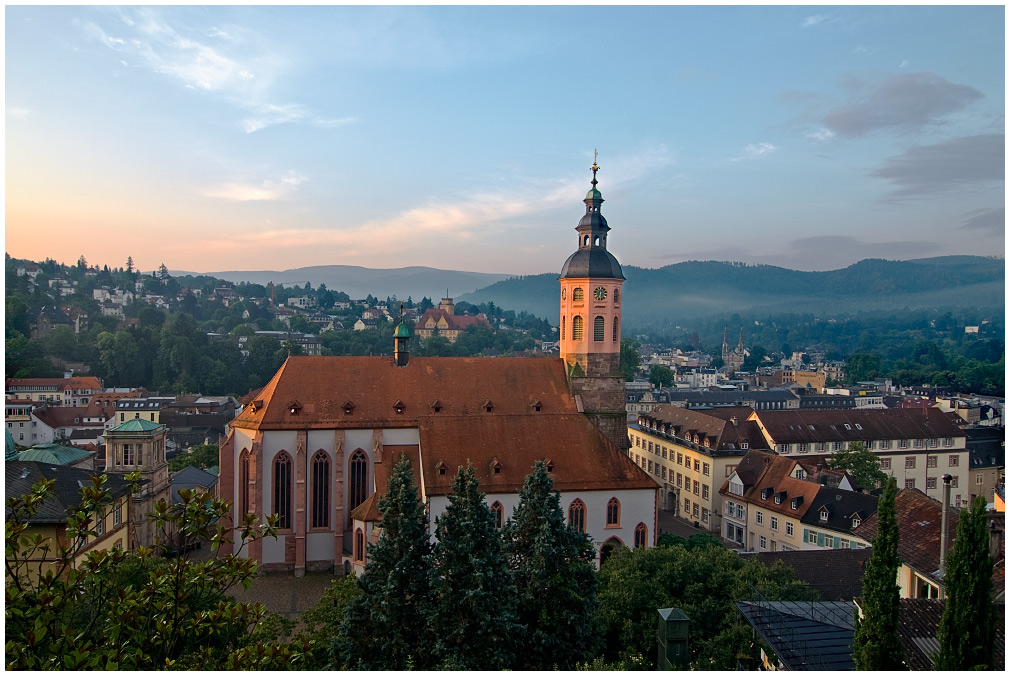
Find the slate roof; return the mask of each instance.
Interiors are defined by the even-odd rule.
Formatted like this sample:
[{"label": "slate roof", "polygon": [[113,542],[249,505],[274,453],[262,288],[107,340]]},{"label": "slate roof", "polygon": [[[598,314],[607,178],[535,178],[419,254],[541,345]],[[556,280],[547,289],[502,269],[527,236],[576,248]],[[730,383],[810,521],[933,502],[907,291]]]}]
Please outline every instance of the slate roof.
[{"label": "slate roof", "polygon": [[1000,428],[976,428],[964,430],[967,436],[966,443],[969,453],[970,469],[985,469],[1005,466],[1005,428]]},{"label": "slate roof", "polygon": [[190,465],[172,474],[170,480],[172,497],[171,502],[176,503],[181,502],[178,493],[179,489],[193,489],[198,486],[202,486],[208,490],[217,484],[218,480],[217,476],[203,469]]},{"label": "slate roof", "polygon": [[854,608],[851,602],[757,602],[739,601],[735,604],[746,621],[755,629],[786,669],[827,671],[854,670],[855,666],[851,656],[854,634],[853,622]]},{"label": "slate roof", "polygon": [[558,279],[577,279],[586,278],[625,280],[620,264],[614,256],[604,248],[599,246],[592,246],[587,248],[580,249],[573,253],[564,264]]},{"label": "slate roof", "polygon": [[[822,486],[813,500],[806,514],[800,519],[803,524],[822,527],[838,532],[853,532],[853,518],[858,516],[860,523],[876,513],[878,500],[876,496],[869,494]],[[826,508],[828,515],[827,521],[821,521],[820,516],[821,508]]]},{"label": "slate roof", "polygon": [[[18,461],[5,462],[6,475],[5,480],[5,494],[9,497],[29,494],[33,486],[43,478],[55,480],[53,492],[43,503],[39,511],[27,521],[33,524],[65,524],[68,510],[76,509],[80,504],[80,488],[91,484],[91,477],[96,473],[85,469],[63,466],[54,466],[46,463]],[[116,497],[129,494],[129,485],[121,476],[109,475],[105,487]],[[8,518],[11,512],[7,508],[5,513]]]},{"label": "slate roof", "polygon": [[797,399],[796,395],[786,389],[778,389],[774,390],[764,390],[704,391],[670,391],[670,401],[684,401],[694,406],[710,404],[708,405],[746,406],[746,402],[775,402],[792,401]]},{"label": "slate roof", "polygon": [[954,438],[966,436],[964,432],[950,422],[940,410],[933,408],[923,409],[784,410],[760,411],[756,415],[775,444],[788,443],[840,442],[903,439]]},{"label": "slate roof", "polygon": [[[905,650],[906,664],[910,670],[934,670],[931,656],[939,650],[939,642],[935,639],[945,604],[945,599],[899,599],[898,632]],[[996,665],[1005,664],[1005,606],[997,604],[996,636],[994,661]]]},{"label": "slate roof", "polygon": [[763,552],[745,555],[755,556],[763,563],[770,566],[776,561],[780,561],[794,571],[797,579],[801,580],[820,593],[822,599],[849,601],[862,595],[862,578],[866,562],[872,551],[869,547],[857,549],[830,549]]},{"label": "slate roof", "polygon": [[[931,578],[939,567],[941,508],[941,502],[927,496],[917,489],[902,489],[897,494],[895,503],[897,524],[899,532],[898,555],[902,562],[920,573]],[[853,530],[853,534],[871,542],[877,532],[878,520],[876,513]],[[953,544],[958,518],[958,510],[951,508],[948,520],[948,547]]]},{"label": "slate roof", "polygon": [[[406,367],[396,367],[391,357],[339,357],[293,356],[288,358],[268,384],[231,423],[234,427],[259,430],[397,427],[417,427],[419,417],[433,414],[431,403],[441,402],[441,411],[434,415],[455,416],[474,416],[486,421],[495,417],[532,414],[530,404],[538,399],[541,403],[541,415],[577,414],[576,400],[570,395],[563,360],[536,358],[498,358],[412,357]],[[403,412],[397,415],[393,404],[399,400],[403,405]],[[487,413],[484,404],[490,400],[494,411]],[[544,439],[545,450],[556,435]],[[344,413],[348,403],[353,405],[351,414]],[[295,415],[291,413],[292,404],[298,404]]]}]

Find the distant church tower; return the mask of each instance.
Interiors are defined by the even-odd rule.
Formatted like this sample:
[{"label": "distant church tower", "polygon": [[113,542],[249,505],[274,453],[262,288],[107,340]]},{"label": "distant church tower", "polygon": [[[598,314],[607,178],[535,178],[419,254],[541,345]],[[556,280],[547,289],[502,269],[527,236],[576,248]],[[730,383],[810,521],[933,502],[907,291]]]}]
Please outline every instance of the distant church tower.
[{"label": "distant church tower", "polygon": [[583,411],[604,433],[622,449],[631,447],[627,435],[624,380],[619,371],[620,356],[622,284],[625,278],[618,260],[606,249],[609,227],[600,210],[603,199],[597,188],[596,174],[599,169],[594,158],[592,187],[585,197],[586,212],[576,228],[578,235],[578,249],[566,261],[559,277],[561,289],[560,310],[560,356],[566,362],[573,394],[580,398]]},{"label": "distant church tower", "polygon": [[743,341],[743,328],[741,326],[739,340],[735,349],[730,350],[728,342],[728,327],[724,326],[724,335],[722,349],[722,358],[725,366],[731,373],[740,369],[748,354]]}]

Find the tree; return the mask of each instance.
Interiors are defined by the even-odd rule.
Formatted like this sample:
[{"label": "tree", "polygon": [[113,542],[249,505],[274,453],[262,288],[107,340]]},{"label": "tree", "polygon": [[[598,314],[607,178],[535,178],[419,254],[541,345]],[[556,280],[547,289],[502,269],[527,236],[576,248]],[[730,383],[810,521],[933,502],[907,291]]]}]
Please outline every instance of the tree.
[{"label": "tree", "polygon": [[669,367],[660,364],[656,364],[651,367],[649,375],[649,382],[656,388],[672,386],[675,378],[674,373]]},{"label": "tree", "polygon": [[634,380],[638,373],[641,362],[641,357],[638,351],[641,345],[638,341],[631,339],[622,339],[620,349],[620,364],[619,369],[625,380],[629,382]]},{"label": "tree", "polygon": [[217,466],[219,462],[219,448],[217,444],[198,444],[189,449],[188,452],[178,455],[169,461],[169,471],[174,472],[178,471],[188,466],[194,466],[198,468],[205,469]]},{"label": "tree", "polygon": [[846,360],[844,370],[847,381],[851,383],[876,378],[880,373],[880,360],[879,356],[873,353],[865,352],[850,355]]},{"label": "tree", "polygon": [[426,630],[431,550],[427,516],[416,487],[408,456],[402,453],[389,477],[386,493],[379,501],[382,531],[377,543],[369,548],[367,568],[359,581],[361,594],[348,602],[334,644],[339,662],[355,669],[403,671],[409,668],[430,669],[433,638]]},{"label": "tree", "polygon": [[[300,616],[299,623],[303,626],[297,638],[311,647],[305,652],[305,660],[302,668],[306,670],[321,671],[334,668],[334,646],[347,605],[362,593],[356,577],[353,573],[333,580],[316,604]],[[336,665],[342,668],[347,667],[338,660]]]},{"label": "tree", "polygon": [[436,539],[432,566],[430,622],[435,631],[434,655],[439,667],[454,670],[499,670],[512,667],[516,648],[516,589],[511,578],[506,557],[490,511],[486,505],[471,464],[458,470],[444,515],[436,520]]},{"label": "tree", "polygon": [[[184,556],[162,558],[169,552],[167,544],[133,553],[117,548],[90,552],[78,561],[85,542],[98,536],[93,527],[94,515],[110,511],[113,501],[104,476],[94,476],[91,484],[81,487],[81,504],[67,514],[66,544],[55,546],[47,536],[29,534],[29,520],[54,491],[54,480],[43,480],[28,495],[7,498],[5,630],[17,639],[6,643],[7,669],[101,669],[152,670],[172,667],[186,669],[249,669],[297,663],[301,647],[266,643],[254,631],[267,612],[260,604],[235,603],[226,594],[236,583],[248,587],[256,571],[256,561],[234,554],[218,555],[229,530],[218,520],[231,514],[230,503],[185,489],[179,490],[180,504],[158,503],[149,518],[158,526],[164,544],[171,539],[184,544],[207,538],[213,555],[206,561],[193,561]],[[253,514],[238,526],[244,543],[275,534],[274,523],[256,524]],[[41,572],[36,559],[45,552],[54,567]],[[136,485],[137,475],[128,478]]]},{"label": "tree", "polygon": [[936,670],[990,670],[1000,668],[994,662],[995,629],[997,620],[996,610],[992,599],[994,562],[990,555],[985,498],[977,496],[970,509],[961,512],[953,547],[947,560],[945,580],[946,602],[937,635],[940,646],[935,665]]},{"label": "tree", "polygon": [[691,622],[690,665],[692,669],[713,670],[735,669],[737,656],[750,653],[754,632],[742,618],[734,602],[756,598],[755,591],[770,600],[816,600],[817,594],[795,579],[793,571],[780,563],[769,568],[753,557],[742,557],[722,546],[699,540],[691,547],[679,544],[630,550],[622,549],[610,556],[600,570],[599,605],[595,620],[604,634],[602,662],[630,666],[644,662],[644,668],[656,668],[656,611],[667,606],[684,609]]},{"label": "tree", "polygon": [[850,442],[847,448],[833,453],[829,460],[829,468],[845,470],[853,479],[860,488],[869,490],[886,481],[888,476],[881,468],[877,457],[863,442]]},{"label": "tree", "polygon": [[560,497],[543,461],[537,461],[519,493],[519,503],[503,530],[503,537],[518,595],[517,617],[521,633],[516,640],[521,647],[511,668],[526,670],[570,670],[592,654],[597,631],[591,620],[596,607],[595,551],[589,537],[568,525],[560,505]]},{"label": "tree", "polygon": [[903,660],[904,654],[898,632],[899,602],[899,590],[896,580],[900,563],[897,550],[899,538],[895,502],[897,492],[895,479],[891,477],[886,483],[878,505],[877,514],[877,533],[872,542],[872,550],[866,565],[862,581],[863,589],[862,617],[857,613],[855,621],[856,625],[853,648],[853,658],[858,670],[899,670],[904,668]]}]

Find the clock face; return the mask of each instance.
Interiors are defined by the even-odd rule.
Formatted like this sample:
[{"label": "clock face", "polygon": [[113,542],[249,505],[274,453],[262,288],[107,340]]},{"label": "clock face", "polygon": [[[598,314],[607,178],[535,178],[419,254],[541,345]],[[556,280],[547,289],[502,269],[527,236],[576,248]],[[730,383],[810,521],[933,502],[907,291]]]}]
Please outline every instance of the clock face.
[{"label": "clock face", "polygon": [[566,288],[562,288],[562,299],[564,300],[566,297]]},{"label": "clock face", "polygon": [[604,287],[600,286],[594,290],[594,296],[596,300],[601,301],[605,300],[607,295],[607,291]]}]

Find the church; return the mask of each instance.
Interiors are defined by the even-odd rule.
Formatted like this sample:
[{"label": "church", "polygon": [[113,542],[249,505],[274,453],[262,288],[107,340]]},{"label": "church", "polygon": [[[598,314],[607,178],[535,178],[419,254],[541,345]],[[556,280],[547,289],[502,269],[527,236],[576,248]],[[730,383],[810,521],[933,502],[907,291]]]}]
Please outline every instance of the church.
[{"label": "church", "polygon": [[434,518],[444,512],[457,468],[471,463],[499,527],[512,515],[524,479],[538,459],[546,464],[571,525],[590,535],[601,558],[616,547],[653,547],[657,533],[657,485],[629,456],[623,381],[619,374],[622,273],[619,262],[607,249],[608,224],[600,212],[603,197],[597,187],[597,165],[594,160],[592,186],[585,199],[586,212],[577,226],[578,247],[565,263],[560,276],[561,340],[560,358],[501,358],[409,357],[410,330],[402,321],[394,334],[393,357],[344,357],[292,356],[234,420],[220,449],[219,496],[233,503],[232,524],[240,523],[244,514],[278,515],[279,537],[253,541],[235,552],[258,561],[264,571],[292,571],[296,576],[312,570],[364,570],[368,542],[374,542],[382,524],[377,504],[393,465],[402,453],[408,456],[434,532]]}]

